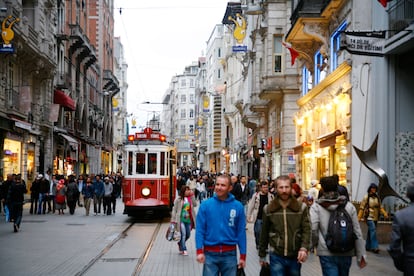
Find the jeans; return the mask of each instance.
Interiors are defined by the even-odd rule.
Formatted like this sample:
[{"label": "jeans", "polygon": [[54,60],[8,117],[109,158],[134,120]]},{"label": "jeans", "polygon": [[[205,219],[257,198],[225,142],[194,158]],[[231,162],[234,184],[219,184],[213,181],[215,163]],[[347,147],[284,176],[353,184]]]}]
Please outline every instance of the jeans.
[{"label": "jeans", "polygon": [[187,251],[186,242],[190,237],[191,229],[191,223],[187,223],[181,222],[180,228],[181,236],[179,244],[180,250],[181,251]]},{"label": "jeans", "polygon": [[368,231],[367,235],[366,244],[366,250],[371,250],[378,249],[378,242],[376,232],[376,227],[377,221],[367,220]]},{"label": "jeans", "polygon": [[254,224],[254,232],[256,248],[257,250],[259,247],[260,235],[262,227],[262,225],[263,221],[261,219],[257,219]]},{"label": "jeans", "polygon": [[46,204],[47,198],[47,194],[45,193],[39,193],[38,208],[38,209],[37,213],[40,214],[42,213],[42,207],[43,209],[43,213],[45,213]]},{"label": "jeans", "polygon": [[95,214],[100,213],[101,213],[101,208],[103,196],[94,195],[93,202],[94,206],[94,210]]},{"label": "jeans", "polygon": [[232,251],[219,253],[220,252],[205,252],[205,262],[203,268],[203,276],[216,276],[220,275],[224,276],[229,275],[236,275],[237,269],[237,250]]},{"label": "jeans", "polygon": [[285,276],[289,275],[290,276],[300,276],[301,274],[301,265],[297,260],[296,258],[291,258],[280,256],[272,253],[269,255],[270,263],[271,275],[274,276]]},{"label": "jeans", "polygon": [[350,267],[352,263],[352,256],[319,256],[319,258],[322,270],[323,276],[348,276],[349,274]]}]

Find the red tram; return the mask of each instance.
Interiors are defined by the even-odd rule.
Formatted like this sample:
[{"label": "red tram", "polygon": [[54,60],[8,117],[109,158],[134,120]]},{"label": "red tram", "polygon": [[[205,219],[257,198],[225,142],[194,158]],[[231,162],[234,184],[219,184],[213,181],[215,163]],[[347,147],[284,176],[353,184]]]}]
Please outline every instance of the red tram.
[{"label": "red tram", "polygon": [[124,214],[137,217],[169,216],[175,198],[176,188],[176,156],[175,147],[166,142],[166,136],[149,128],[145,128],[143,132],[139,132],[128,136],[128,142],[124,147],[124,176],[122,185],[122,189],[124,206]]}]

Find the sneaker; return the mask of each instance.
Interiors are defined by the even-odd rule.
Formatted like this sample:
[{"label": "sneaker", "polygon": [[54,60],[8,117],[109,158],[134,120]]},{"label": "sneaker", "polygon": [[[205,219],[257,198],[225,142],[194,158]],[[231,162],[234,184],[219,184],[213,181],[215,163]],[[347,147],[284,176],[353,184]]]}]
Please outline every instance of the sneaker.
[{"label": "sneaker", "polygon": [[187,251],[183,251],[182,255],[184,256],[188,256],[188,252]]}]

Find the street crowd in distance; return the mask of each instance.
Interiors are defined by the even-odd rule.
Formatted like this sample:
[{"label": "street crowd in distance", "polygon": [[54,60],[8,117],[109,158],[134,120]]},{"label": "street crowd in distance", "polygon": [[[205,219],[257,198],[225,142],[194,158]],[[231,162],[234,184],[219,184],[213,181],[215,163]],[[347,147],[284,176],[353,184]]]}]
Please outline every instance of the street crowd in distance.
[{"label": "street crowd in distance", "polygon": [[[52,175],[49,170],[45,175],[39,174],[30,186],[30,215],[36,215],[55,214],[64,215],[66,210],[69,209],[69,214],[73,215],[77,207],[83,207],[86,216],[88,216],[92,210],[95,215],[110,215],[115,213],[116,207],[116,199],[121,196],[122,176],[120,173],[112,173],[108,175],[80,175],[77,179],[75,175],[70,175],[66,178],[62,175]],[[19,174],[8,174],[5,181],[0,175],[0,197],[2,205],[0,210],[5,212],[6,221],[13,222],[14,232],[18,232],[21,226],[23,204],[25,203],[24,194],[28,192],[25,182]]]}]

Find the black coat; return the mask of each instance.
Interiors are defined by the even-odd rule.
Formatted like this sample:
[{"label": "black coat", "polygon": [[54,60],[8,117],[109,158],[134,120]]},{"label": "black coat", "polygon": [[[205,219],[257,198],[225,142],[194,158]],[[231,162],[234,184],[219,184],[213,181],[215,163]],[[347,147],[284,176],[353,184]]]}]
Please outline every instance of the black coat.
[{"label": "black coat", "polygon": [[413,272],[407,270],[409,266],[403,263],[407,258],[414,259],[414,234],[413,236],[414,228],[414,203],[411,203],[410,206],[403,209],[397,212],[394,216],[392,227],[391,242],[388,251],[392,257],[394,261],[396,268],[402,271],[409,272]]}]

